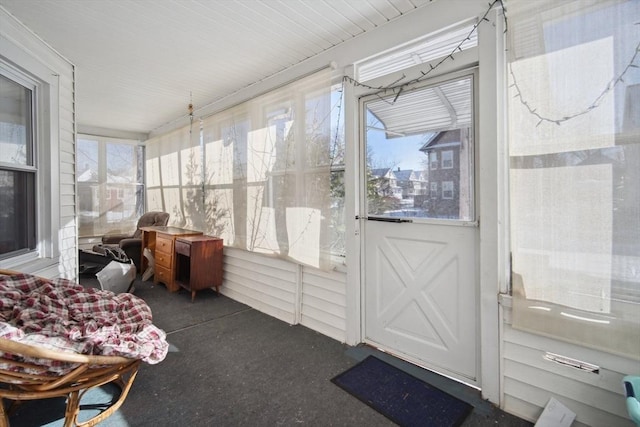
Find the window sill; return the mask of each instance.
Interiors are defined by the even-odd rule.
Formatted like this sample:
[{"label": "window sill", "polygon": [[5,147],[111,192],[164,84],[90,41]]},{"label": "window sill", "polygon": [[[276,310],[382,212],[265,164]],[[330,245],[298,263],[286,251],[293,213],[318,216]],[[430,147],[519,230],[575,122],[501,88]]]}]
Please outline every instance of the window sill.
[{"label": "window sill", "polygon": [[[49,258],[38,258],[34,257],[30,259],[25,259],[23,256],[18,259],[13,259],[5,260],[0,263],[0,268],[29,274],[40,275],[47,278],[57,277],[59,275],[58,268],[58,263],[56,260]],[[55,269],[55,273],[52,277],[50,271],[48,275],[46,270],[51,270],[52,268]]]}]

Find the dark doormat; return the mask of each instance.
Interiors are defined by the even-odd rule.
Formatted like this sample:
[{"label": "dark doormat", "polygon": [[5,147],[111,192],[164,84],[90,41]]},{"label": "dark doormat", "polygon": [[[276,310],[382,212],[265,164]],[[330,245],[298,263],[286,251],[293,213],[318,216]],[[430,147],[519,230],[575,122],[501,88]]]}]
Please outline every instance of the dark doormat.
[{"label": "dark doormat", "polygon": [[418,426],[432,426],[436,427],[455,426],[460,426],[472,410],[473,406],[452,396],[405,372],[373,356],[368,357],[353,367],[331,379],[332,382],[396,423],[403,427]]}]

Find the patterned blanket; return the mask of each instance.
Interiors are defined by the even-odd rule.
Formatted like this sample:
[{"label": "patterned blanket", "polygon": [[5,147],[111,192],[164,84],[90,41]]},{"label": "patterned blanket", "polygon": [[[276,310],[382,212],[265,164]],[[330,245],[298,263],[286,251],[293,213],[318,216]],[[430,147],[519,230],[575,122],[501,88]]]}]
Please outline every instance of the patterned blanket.
[{"label": "patterned blanket", "polygon": [[[142,360],[150,364],[158,363],[165,358],[169,347],[164,332],[152,324],[152,313],[147,304],[141,299],[129,293],[115,294],[110,291],[88,288],[64,279],[47,280],[27,274],[0,275],[0,337],[46,348],[92,355],[120,356]],[[47,367],[52,374],[63,374],[74,368],[75,364],[55,362],[48,360],[28,360]],[[3,357],[15,359],[14,355],[0,354]]]}]

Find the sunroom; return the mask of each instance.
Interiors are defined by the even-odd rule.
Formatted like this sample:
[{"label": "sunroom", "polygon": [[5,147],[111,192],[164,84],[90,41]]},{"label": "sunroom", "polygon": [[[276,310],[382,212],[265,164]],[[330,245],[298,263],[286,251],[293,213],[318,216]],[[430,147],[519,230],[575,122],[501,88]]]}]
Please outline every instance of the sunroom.
[{"label": "sunroom", "polygon": [[350,345],[367,344],[481,390],[483,397],[506,411],[533,422],[553,397],[577,415],[573,425],[631,425],[624,402],[623,376],[640,374],[640,1],[612,1],[437,0],[283,1],[84,2],[51,0],[0,0],[0,161],[2,200],[0,267],[46,276],[78,279],[78,249],[91,248],[108,230],[130,231],[144,211],[167,211],[172,226],[198,230],[225,240],[222,294],[290,324],[299,324]]}]

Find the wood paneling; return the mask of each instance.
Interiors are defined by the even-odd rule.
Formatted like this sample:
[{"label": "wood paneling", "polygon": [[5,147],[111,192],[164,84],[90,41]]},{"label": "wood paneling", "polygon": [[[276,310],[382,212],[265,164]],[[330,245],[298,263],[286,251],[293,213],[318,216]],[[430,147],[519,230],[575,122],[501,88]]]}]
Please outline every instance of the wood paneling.
[{"label": "wood paneling", "polygon": [[[77,120],[80,125],[133,131],[145,133],[186,114],[186,106],[190,102],[199,107],[212,103],[365,33],[399,18],[431,2],[427,0],[404,0],[222,1],[200,0],[182,1],[162,0],[146,1],[128,0],[93,2],[80,2],[72,0],[3,0],[2,5],[47,43],[76,65],[78,103]],[[66,79],[61,85],[66,92],[74,79]]]}]

